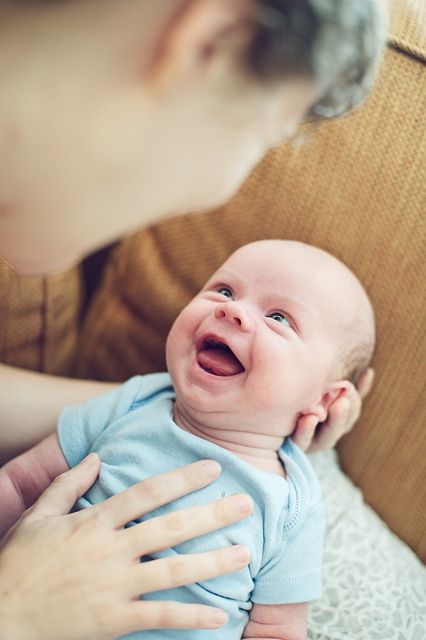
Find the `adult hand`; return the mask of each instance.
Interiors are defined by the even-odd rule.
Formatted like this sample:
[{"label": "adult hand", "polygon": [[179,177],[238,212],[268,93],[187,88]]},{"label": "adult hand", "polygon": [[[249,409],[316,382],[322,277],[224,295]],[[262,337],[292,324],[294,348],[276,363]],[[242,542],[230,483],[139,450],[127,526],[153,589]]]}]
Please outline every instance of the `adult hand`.
[{"label": "adult hand", "polygon": [[374,378],[374,372],[370,367],[361,376],[356,387],[352,384],[345,395],[340,397],[330,405],[326,422],[318,423],[313,415],[301,416],[291,437],[295,443],[308,453],[313,453],[317,451],[331,449],[341,437],[351,430],[360,416],[362,407],[362,400],[370,393]]},{"label": "adult hand", "polygon": [[201,605],[138,600],[139,595],[206,579],[242,568],[250,561],[248,551],[243,547],[236,546],[200,554],[184,555],[140,563],[140,557],[219,528],[244,518],[251,512],[252,504],[248,496],[233,496],[210,504],[174,512],[124,529],[125,524],[162,505],[209,484],[218,476],[221,467],[213,461],[204,461],[146,480],[99,504],[73,514],[68,513],[77,499],[92,485],[98,474],[100,461],[93,453],[76,467],[56,479],[52,484],[3,539],[0,554],[0,640],[29,640],[107,640],[140,629],[165,627],[215,629],[226,621],[226,615],[220,610]]}]

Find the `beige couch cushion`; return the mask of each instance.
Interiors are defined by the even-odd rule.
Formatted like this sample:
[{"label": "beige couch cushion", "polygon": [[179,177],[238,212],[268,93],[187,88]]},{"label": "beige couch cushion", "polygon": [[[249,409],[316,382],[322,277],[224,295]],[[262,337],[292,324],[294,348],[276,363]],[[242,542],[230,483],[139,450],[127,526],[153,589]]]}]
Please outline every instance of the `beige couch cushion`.
[{"label": "beige couch cushion", "polygon": [[378,374],[373,395],[365,404],[363,417],[354,433],[345,438],[339,449],[344,470],[361,486],[368,502],[417,553],[426,560],[426,507],[425,498],[426,416],[425,387],[426,371],[424,318],[425,304],[426,120],[426,47],[418,21],[424,18],[424,3],[394,3],[390,43],[375,92],[360,112],[341,121],[324,124],[318,130],[304,129],[308,139],[303,145],[287,144],[271,152],[255,171],[234,199],[226,206],[207,215],[188,215],[170,220],[130,237],[114,251],[102,286],[87,317],[80,352],[78,374],[91,377],[122,380],[135,373],[164,369],[163,344],[173,318],[224,258],[237,247],[256,238],[278,237],[299,239],[323,247],[345,261],[360,277],[370,294],[377,314],[379,339],[374,365]]}]

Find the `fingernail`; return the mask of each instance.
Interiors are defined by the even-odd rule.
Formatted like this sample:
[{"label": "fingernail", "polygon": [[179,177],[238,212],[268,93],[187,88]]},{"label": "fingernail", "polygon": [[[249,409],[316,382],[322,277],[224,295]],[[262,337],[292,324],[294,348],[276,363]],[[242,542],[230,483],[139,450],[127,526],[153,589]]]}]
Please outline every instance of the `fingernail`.
[{"label": "fingernail", "polygon": [[250,558],[250,553],[247,547],[241,545],[237,545],[233,547],[232,552],[235,560],[241,565],[247,565],[248,562]]},{"label": "fingernail", "polygon": [[243,495],[234,495],[233,498],[233,504],[236,509],[242,514],[249,514],[252,510],[252,501],[249,496]]},{"label": "fingernail", "polygon": [[93,464],[98,461],[99,457],[97,453],[93,452],[92,452],[82,460],[82,463],[85,464],[89,465]]},{"label": "fingernail", "polygon": [[215,461],[208,460],[202,462],[201,465],[202,471],[206,478],[210,480],[216,479],[219,475],[221,471],[221,467],[219,463]]},{"label": "fingernail", "polygon": [[211,620],[212,626],[218,626],[216,627],[223,626],[228,620],[228,616],[225,612],[220,610],[217,610],[212,613]]}]

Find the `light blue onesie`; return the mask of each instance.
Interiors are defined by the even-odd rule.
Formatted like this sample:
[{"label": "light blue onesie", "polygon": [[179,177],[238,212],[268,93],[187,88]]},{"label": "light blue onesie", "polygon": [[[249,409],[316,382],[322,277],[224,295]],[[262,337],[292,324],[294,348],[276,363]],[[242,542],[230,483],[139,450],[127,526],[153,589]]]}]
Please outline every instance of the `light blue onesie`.
[{"label": "light blue onesie", "polygon": [[58,430],[60,444],[69,466],[74,466],[92,451],[97,451],[102,461],[101,472],[97,482],[77,504],[81,508],[100,502],[143,479],[201,459],[215,459],[222,465],[222,472],[217,481],[203,489],[156,510],[147,517],[215,500],[222,496],[243,492],[249,494],[254,502],[254,513],[250,518],[215,532],[181,544],[170,550],[153,554],[154,558],[183,553],[197,553],[224,547],[229,544],[244,544],[251,550],[251,561],[248,567],[237,572],[192,585],[143,596],[144,599],[160,599],[214,605],[226,611],[230,617],[227,625],[218,631],[167,630],[139,632],[125,637],[144,640],[208,640],[212,637],[218,640],[239,640],[247,623],[252,602],[263,604],[280,604],[310,601],[319,597],[321,589],[321,566],[324,525],[324,517],[319,485],[307,457],[288,438],[279,453],[285,465],[287,479],[255,468],[227,450],[183,430],[172,421],[174,393],[168,373],[133,377],[115,391],[77,406],[65,409],[60,418]]}]

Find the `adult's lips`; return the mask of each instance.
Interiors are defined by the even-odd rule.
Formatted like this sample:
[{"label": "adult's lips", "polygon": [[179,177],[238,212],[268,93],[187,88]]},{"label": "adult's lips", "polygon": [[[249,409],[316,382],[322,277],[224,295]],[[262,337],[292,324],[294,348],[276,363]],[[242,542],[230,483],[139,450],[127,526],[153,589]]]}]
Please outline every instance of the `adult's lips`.
[{"label": "adult's lips", "polygon": [[197,361],[200,367],[212,375],[227,377],[237,375],[245,370],[245,368],[227,344],[217,337],[207,336],[202,340],[197,349]]}]

